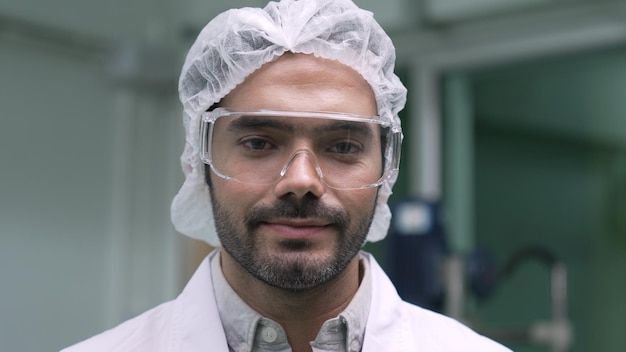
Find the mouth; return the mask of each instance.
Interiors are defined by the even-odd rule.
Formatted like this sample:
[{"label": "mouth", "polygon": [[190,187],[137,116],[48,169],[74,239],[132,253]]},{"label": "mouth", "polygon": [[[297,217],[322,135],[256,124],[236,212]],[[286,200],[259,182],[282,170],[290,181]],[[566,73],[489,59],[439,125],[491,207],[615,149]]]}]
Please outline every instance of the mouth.
[{"label": "mouth", "polygon": [[261,223],[260,225],[275,234],[279,237],[285,239],[310,239],[322,235],[335,228],[329,223],[324,221],[312,219],[291,219],[289,220],[275,220]]}]

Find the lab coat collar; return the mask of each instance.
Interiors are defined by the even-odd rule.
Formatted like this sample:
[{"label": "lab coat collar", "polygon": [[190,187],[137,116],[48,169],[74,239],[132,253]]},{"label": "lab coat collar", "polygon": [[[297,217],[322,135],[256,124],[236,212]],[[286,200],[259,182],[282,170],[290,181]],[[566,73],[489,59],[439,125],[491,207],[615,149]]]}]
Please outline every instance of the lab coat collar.
[{"label": "lab coat collar", "polygon": [[[196,351],[203,350],[228,351],[228,347],[219,315],[212,286],[211,270],[209,261],[217,253],[217,249],[203,260],[199,267],[183,291],[175,302],[170,343],[170,351]],[[401,310],[401,300],[395,288],[371,254],[361,253],[364,259],[369,261],[372,277],[372,298],[363,347],[363,352],[385,351],[390,346],[394,346],[394,352],[415,351],[418,347],[413,345],[411,338],[414,329],[409,322],[397,318],[403,315]]]},{"label": "lab coat collar", "polygon": [[396,291],[395,287],[371,254],[366,253],[362,253],[362,256],[369,261],[372,275],[373,286],[370,310],[363,347],[363,352],[370,351],[383,351],[388,350],[389,346],[394,346],[394,352],[411,352],[415,351],[419,348],[414,345],[410,337],[413,336],[415,327],[412,327],[408,320],[399,318],[404,315],[402,313],[402,300]]},{"label": "lab coat collar", "polygon": [[204,259],[178,298],[175,302],[171,341],[175,346],[171,346],[170,351],[228,351],[228,347],[215,301],[209,261],[212,256],[216,255],[217,249]]}]

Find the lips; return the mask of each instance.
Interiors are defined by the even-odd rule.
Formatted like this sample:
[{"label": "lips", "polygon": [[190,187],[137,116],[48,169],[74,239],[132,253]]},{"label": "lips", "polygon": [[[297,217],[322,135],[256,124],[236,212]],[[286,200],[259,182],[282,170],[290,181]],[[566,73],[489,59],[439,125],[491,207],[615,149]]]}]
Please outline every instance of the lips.
[{"label": "lips", "polygon": [[287,239],[308,239],[319,236],[323,234],[333,227],[326,221],[303,219],[293,219],[295,220],[263,222],[261,226],[266,228],[280,237]]},{"label": "lips", "polygon": [[323,204],[320,200],[311,196],[298,201],[293,197],[280,198],[271,204],[260,204],[251,208],[247,213],[244,219],[244,223],[249,233],[262,232],[287,239],[306,239],[321,235],[325,232],[338,233],[344,232],[349,223],[349,216],[344,209]]}]

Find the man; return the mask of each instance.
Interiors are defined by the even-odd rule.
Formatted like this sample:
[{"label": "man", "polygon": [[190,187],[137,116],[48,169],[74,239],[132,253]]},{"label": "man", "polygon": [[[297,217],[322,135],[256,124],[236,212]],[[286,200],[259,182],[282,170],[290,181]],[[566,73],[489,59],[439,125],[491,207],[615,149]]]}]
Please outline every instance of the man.
[{"label": "man", "polygon": [[206,26],[190,50],[182,71],[179,90],[185,113],[186,144],[182,159],[186,179],[172,206],[172,219],[178,231],[220,247],[207,257],[179,297],[72,348],[67,351],[491,351],[508,351],[455,321],[401,301],[394,288],[372,256],[359,251],[365,241],[383,239],[391,218],[387,202],[397,175],[401,134],[398,112],[404,105],[407,91],[393,72],[395,53],[391,41],[369,13],[356,7],[350,0],[284,0],[261,9],[230,10],[218,16]]}]

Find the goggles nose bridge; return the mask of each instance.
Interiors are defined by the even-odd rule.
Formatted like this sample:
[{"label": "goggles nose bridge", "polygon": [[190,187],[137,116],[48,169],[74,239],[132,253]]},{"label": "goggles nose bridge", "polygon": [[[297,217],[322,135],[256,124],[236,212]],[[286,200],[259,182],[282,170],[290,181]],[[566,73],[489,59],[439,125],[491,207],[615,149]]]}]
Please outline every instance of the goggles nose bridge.
[{"label": "goggles nose bridge", "polygon": [[298,156],[303,155],[301,156],[307,155],[309,160],[315,171],[319,179],[322,180],[323,178],[323,174],[316,157],[312,152],[306,149],[297,150],[288,158],[280,172],[280,178],[282,179],[286,174],[290,166],[291,166]]}]

